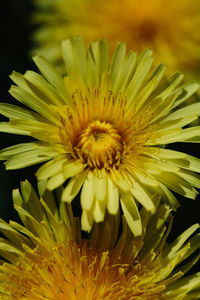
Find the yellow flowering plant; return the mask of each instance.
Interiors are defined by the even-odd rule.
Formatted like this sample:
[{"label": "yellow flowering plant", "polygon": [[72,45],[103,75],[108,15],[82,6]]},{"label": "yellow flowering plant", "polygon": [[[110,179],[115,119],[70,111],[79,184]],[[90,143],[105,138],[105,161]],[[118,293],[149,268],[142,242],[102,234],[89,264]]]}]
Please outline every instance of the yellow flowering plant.
[{"label": "yellow flowering plant", "polygon": [[41,25],[35,33],[34,38],[38,46],[35,52],[40,53],[52,61],[54,60],[62,69],[62,55],[60,49],[60,41],[75,35],[82,35],[87,42],[101,38],[108,38],[111,49],[114,50],[117,41],[127,42],[128,50],[142,51],[146,47],[153,49],[156,57],[156,64],[161,61],[169,66],[169,71],[172,72],[179,70],[188,76],[199,77],[200,57],[199,47],[200,47],[200,0],[169,0],[166,4],[166,0],[70,0],[33,0],[38,10],[33,14],[34,22]]},{"label": "yellow flowering plant", "polygon": [[111,214],[117,215],[120,203],[126,220],[136,235],[140,235],[142,231],[142,225],[138,208],[138,203],[153,212],[156,208],[151,196],[156,192],[175,209],[179,205],[171,190],[186,197],[194,199],[197,193],[195,187],[200,187],[199,175],[195,173],[200,171],[200,160],[187,154],[162,147],[173,142],[195,143],[200,141],[200,126],[186,127],[197,118],[200,111],[200,102],[179,108],[200,86],[196,83],[180,85],[183,75],[179,73],[175,73],[167,79],[164,74],[166,67],[162,64],[152,69],[153,58],[150,50],[143,51],[139,56],[131,50],[126,56],[126,46],[122,43],[118,44],[113,55],[110,60],[108,45],[104,39],[91,44],[87,52],[81,38],[77,37],[72,40],[65,40],[62,45],[63,56],[66,70],[65,76],[61,77],[53,66],[44,57],[38,56],[33,59],[42,74],[31,71],[27,71],[24,75],[14,72],[10,77],[16,84],[11,87],[10,93],[21,103],[29,108],[0,103],[0,113],[9,118],[9,122],[1,122],[0,131],[31,136],[35,139],[33,142],[18,144],[2,150],[0,154],[0,159],[5,160],[6,169],[17,169],[40,163],[45,163],[36,171],[38,180],[47,180],[47,188],[52,191],[64,183],[65,187],[62,196],[62,201],[71,202],[79,192],[82,210],[82,229],[89,231],[94,221],[103,222],[106,210]]},{"label": "yellow flowering plant", "polygon": [[171,244],[166,241],[172,225],[172,216],[168,205],[158,206],[153,215],[143,208],[141,212],[143,225],[142,236],[134,237],[124,218],[121,232],[119,215],[113,216],[106,216],[105,223],[95,224],[88,239],[83,239],[81,235],[79,218],[73,217],[71,206],[60,200],[61,191],[58,189],[56,197],[51,192],[45,191],[45,182],[39,182],[40,200],[28,181],[21,183],[21,189],[13,190],[13,196],[15,208],[21,219],[23,226],[11,220],[9,224],[0,219],[0,230],[3,235],[0,244],[0,254],[3,259],[0,266],[0,296],[2,300],[65,300],[94,299],[98,300],[109,299],[129,300],[172,299],[195,300],[200,298],[200,273],[183,277],[197,261],[200,255],[200,234],[196,232],[200,228],[197,223],[186,230],[176,239]]}]

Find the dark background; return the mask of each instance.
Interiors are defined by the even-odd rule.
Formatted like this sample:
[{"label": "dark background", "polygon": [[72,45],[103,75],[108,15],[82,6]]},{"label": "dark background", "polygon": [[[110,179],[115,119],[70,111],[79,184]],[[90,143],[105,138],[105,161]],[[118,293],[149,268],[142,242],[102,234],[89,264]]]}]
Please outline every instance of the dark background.
[{"label": "dark background", "polygon": [[[0,76],[1,102],[7,102],[14,103],[12,97],[9,95],[8,90],[11,84],[9,76],[13,70],[23,73],[28,69],[35,69],[30,57],[31,42],[30,35],[34,28],[30,21],[31,12],[34,10],[30,0],[8,0],[1,3],[0,18],[2,23],[0,27],[1,46],[0,49],[1,54],[0,67]],[[0,164],[0,217],[7,221],[10,219],[18,220],[17,214],[14,212],[12,202],[12,188],[18,188],[21,180],[28,179],[35,185],[35,180],[34,173],[38,166],[31,167],[20,170],[12,171],[5,171],[2,161]],[[170,240],[174,239],[179,234],[187,228],[195,223],[200,222],[200,197],[198,196],[196,200],[184,199],[178,195],[181,204],[182,204],[177,213],[174,213],[174,222],[170,236]],[[30,140],[28,137],[25,137],[8,134],[0,133],[0,149],[22,142]],[[200,157],[200,146],[197,144],[175,144],[172,148],[195,156]],[[0,120],[5,120],[7,119],[0,116]],[[195,270],[200,270],[199,264],[198,269],[195,266]]]}]

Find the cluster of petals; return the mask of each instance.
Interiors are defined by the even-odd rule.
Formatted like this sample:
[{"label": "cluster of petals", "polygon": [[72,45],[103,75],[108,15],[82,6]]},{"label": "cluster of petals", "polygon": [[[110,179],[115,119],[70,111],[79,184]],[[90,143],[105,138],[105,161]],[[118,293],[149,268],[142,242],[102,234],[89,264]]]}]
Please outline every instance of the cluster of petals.
[{"label": "cluster of petals", "polygon": [[141,237],[134,237],[124,218],[122,218],[122,231],[120,227],[120,218],[119,214],[115,216],[106,215],[106,221],[100,224],[95,224],[88,239],[82,239],[79,218],[73,217],[71,205],[60,200],[61,190],[58,188],[56,199],[52,192],[47,191],[45,182],[39,183],[40,200],[28,181],[21,183],[21,188],[13,191],[14,206],[22,221],[23,225],[12,221],[8,224],[1,219],[0,224],[0,230],[3,235],[0,245],[0,255],[7,261],[0,264],[0,296],[2,300],[41,300],[45,299],[54,300],[65,300],[94,299],[101,300],[118,299],[122,300],[135,299],[182,299],[192,300],[200,298],[200,273],[183,277],[197,261],[200,255],[199,251],[200,245],[200,234],[195,232],[199,229],[199,225],[195,224],[186,230],[176,239],[171,244],[166,241],[172,225],[172,216],[168,205],[159,205],[153,215],[143,208],[142,213],[143,231]]},{"label": "cluster of petals", "polygon": [[6,169],[17,169],[40,163],[44,163],[37,171],[37,180],[47,180],[47,189],[53,190],[64,184],[62,200],[69,203],[80,193],[82,212],[81,224],[83,230],[90,231],[94,222],[103,222],[107,210],[112,216],[118,213],[120,204],[127,221],[136,236],[142,234],[142,223],[139,211],[141,206],[152,212],[155,212],[154,193],[158,194],[176,210],[178,203],[172,191],[192,199],[197,195],[196,187],[200,187],[199,175],[195,174],[200,171],[200,160],[187,154],[169,149],[163,146],[176,142],[195,143],[200,141],[200,126],[186,126],[198,118],[200,103],[195,103],[182,107],[186,100],[197,91],[199,87],[198,83],[180,84],[183,76],[178,72],[166,79],[164,74],[166,67],[162,64],[152,68],[153,61],[152,52],[148,50],[143,51],[139,56],[131,50],[126,56],[126,49],[125,44],[119,43],[110,59],[108,44],[104,39],[91,44],[87,52],[81,38],[77,37],[72,40],[65,40],[62,45],[63,58],[66,71],[63,78],[45,58],[38,56],[33,59],[42,74],[31,71],[27,71],[24,75],[15,72],[10,76],[16,84],[11,87],[10,92],[20,103],[24,104],[27,108],[4,103],[0,103],[0,113],[9,118],[10,122],[1,122],[0,131],[31,136],[35,138],[33,142],[18,144],[2,150],[0,154],[0,159],[5,160]]}]

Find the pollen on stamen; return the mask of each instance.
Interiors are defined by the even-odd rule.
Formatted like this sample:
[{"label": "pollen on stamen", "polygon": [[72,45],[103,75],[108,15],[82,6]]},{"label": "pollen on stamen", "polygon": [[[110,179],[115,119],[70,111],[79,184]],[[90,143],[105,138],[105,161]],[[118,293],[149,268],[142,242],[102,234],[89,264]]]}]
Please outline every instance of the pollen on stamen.
[{"label": "pollen on stamen", "polygon": [[87,128],[83,130],[79,137],[78,136],[77,142],[74,148],[75,152],[77,151],[78,156],[84,161],[89,164],[93,168],[107,168],[111,167],[115,163],[117,163],[116,158],[121,159],[119,154],[123,152],[122,138],[115,128],[110,124],[105,122],[101,122],[97,120],[89,124]]},{"label": "pollen on stamen", "polygon": [[[150,115],[148,110],[140,114],[136,113],[136,107],[132,111],[126,109],[127,103],[126,99],[122,99],[121,94],[115,94],[109,91],[105,95],[99,87],[94,89],[89,89],[84,96],[82,91],[77,90],[73,94],[73,106],[68,111],[60,109],[61,121],[59,132],[60,139],[67,153],[71,153],[72,159],[77,159],[86,166],[89,170],[104,170],[110,173],[112,169],[119,170],[119,168],[124,169],[124,162],[129,160],[130,154],[137,153],[141,147],[147,142],[150,135],[149,131],[140,133],[149,123]],[[59,115],[59,109],[56,109]]]}]

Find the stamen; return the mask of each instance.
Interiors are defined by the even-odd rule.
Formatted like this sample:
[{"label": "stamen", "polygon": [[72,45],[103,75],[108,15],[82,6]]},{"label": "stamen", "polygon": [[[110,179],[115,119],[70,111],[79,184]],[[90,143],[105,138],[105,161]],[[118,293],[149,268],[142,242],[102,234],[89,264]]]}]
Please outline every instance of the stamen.
[{"label": "stamen", "polygon": [[[116,170],[120,168],[124,161],[124,158],[130,153],[137,153],[137,148],[141,148],[147,141],[149,137],[149,131],[145,132],[144,128],[148,126],[150,120],[149,111],[135,114],[135,109],[130,110],[126,113],[127,100],[122,98],[120,94],[116,95],[109,91],[106,95],[101,93],[100,87],[95,89],[88,89],[87,95],[83,95],[80,91],[76,90],[73,94],[73,108],[67,111],[60,111],[60,120],[61,124],[59,132],[60,139],[66,151],[71,154],[74,159],[78,159],[85,164],[91,169],[104,169],[110,172],[113,167]],[[132,104],[132,108],[134,108],[134,104]]]}]

